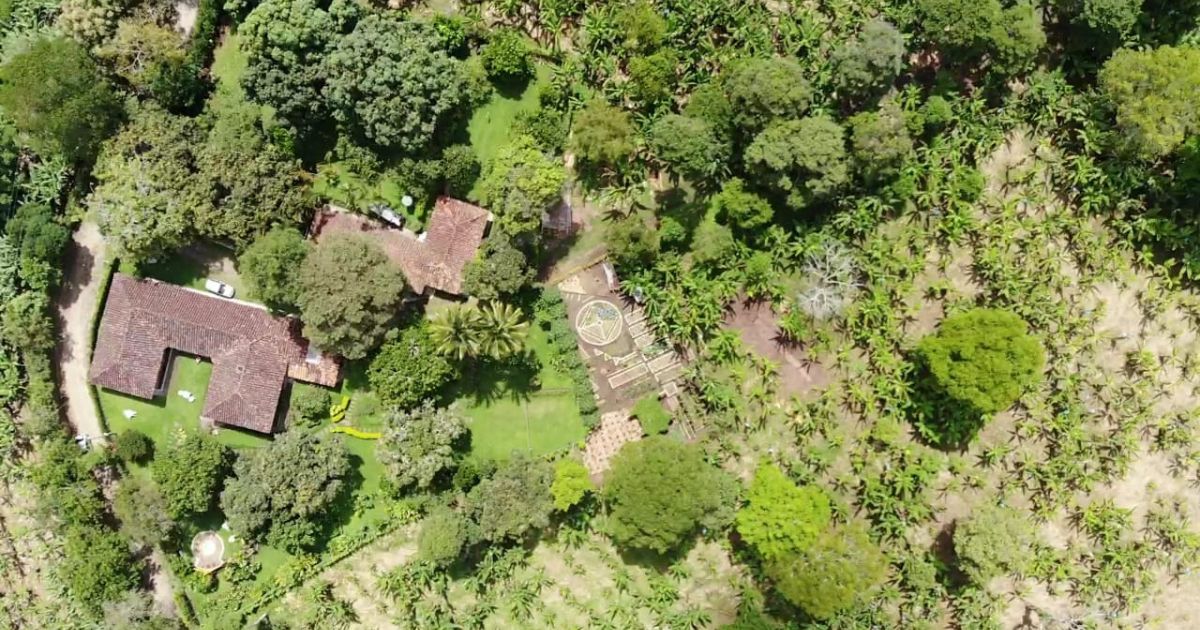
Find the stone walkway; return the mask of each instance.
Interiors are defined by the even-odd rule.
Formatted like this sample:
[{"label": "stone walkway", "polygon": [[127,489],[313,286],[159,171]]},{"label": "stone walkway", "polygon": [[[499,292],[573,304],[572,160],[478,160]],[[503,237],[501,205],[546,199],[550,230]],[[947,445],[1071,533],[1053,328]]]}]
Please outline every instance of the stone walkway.
[{"label": "stone walkway", "polygon": [[103,433],[103,427],[90,394],[88,383],[90,326],[103,277],[105,254],[105,243],[96,224],[85,220],[74,233],[65,258],[65,275],[54,305],[59,337],[55,358],[65,416],[75,433],[96,437]]}]

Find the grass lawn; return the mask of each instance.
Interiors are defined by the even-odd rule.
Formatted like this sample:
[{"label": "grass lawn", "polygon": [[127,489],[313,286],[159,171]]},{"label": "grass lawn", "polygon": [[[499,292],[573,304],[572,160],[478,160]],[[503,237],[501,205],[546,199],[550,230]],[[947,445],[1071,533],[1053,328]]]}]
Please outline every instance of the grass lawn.
[{"label": "grass lawn", "polygon": [[[471,143],[481,164],[487,164],[510,138],[514,122],[518,114],[523,111],[534,111],[538,106],[538,95],[542,85],[548,83],[551,73],[549,65],[538,63],[536,67],[536,77],[531,80],[520,94],[507,94],[497,89],[489,102],[475,111],[468,124],[468,131]],[[477,198],[477,189],[471,191],[470,197]]]},{"label": "grass lawn", "polygon": [[185,250],[165,255],[156,262],[143,265],[141,271],[143,276],[176,285],[204,290],[204,280],[210,278],[223,282],[234,288],[236,298],[245,301],[255,301],[248,295],[244,284],[234,268],[233,254],[230,250],[204,241],[191,246]]},{"label": "grass lawn", "polygon": [[506,460],[518,451],[533,455],[547,454],[575,445],[586,438],[587,429],[582,422],[568,375],[562,374],[547,363],[550,353],[546,333],[537,327],[531,327],[528,346],[543,363],[535,376],[541,388],[530,386],[532,374],[505,373],[493,366],[480,366],[477,374],[467,374],[460,386],[457,399],[467,417],[472,439],[470,457],[477,460]]},{"label": "grass lawn", "polygon": [[409,208],[403,207],[402,200],[406,192],[398,181],[383,175],[372,183],[345,168],[341,162],[331,162],[320,165],[311,187],[312,194],[318,198],[326,199],[340,206],[365,213],[369,204],[380,201],[387,203],[393,210],[405,216],[407,229],[418,231],[422,229],[426,210],[418,203]]},{"label": "grass lawn", "polygon": [[214,52],[211,74],[214,80],[216,87],[212,100],[213,109],[218,109],[228,104],[235,104],[245,100],[245,94],[240,82],[248,67],[248,55],[240,48],[240,36],[230,31],[226,31],[222,40]]},{"label": "grass lawn", "polygon": [[[102,389],[98,391],[100,406],[109,430],[118,433],[133,430],[141,431],[153,440],[157,448],[162,448],[179,433],[200,433],[200,413],[203,408],[213,364],[205,360],[197,361],[194,357],[175,354],[168,388],[165,394],[153,400],[145,400]],[[221,428],[215,437],[220,442],[234,449],[260,447],[268,444],[270,440],[257,434],[230,428]],[[189,402],[176,394],[181,390],[191,391],[196,397],[196,402]],[[138,413],[132,420],[125,419],[122,412],[128,409]]]}]

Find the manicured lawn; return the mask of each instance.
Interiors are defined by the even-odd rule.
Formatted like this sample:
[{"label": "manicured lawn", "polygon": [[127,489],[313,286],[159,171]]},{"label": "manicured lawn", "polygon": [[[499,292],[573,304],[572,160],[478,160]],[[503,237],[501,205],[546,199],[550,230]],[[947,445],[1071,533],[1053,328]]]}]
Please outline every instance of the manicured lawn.
[{"label": "manicured lawn", "polygon": [[[164,395],[149,401],[102,389],[98,391],[101,409],[109,430],[118,433],[133,430],[141,431],[153,440],[157,448],[161,448],[181,432],[197,434],[200,430],[200,413],[203,407],[212,370],[212,363],[188,356],[175,355],[169,385]],[[220,442],[236,449],[259,447],[269,443],[269,439],[253,433],[229,428],[221,428],[215,437]],[[176,394],[181,390],[191,391],[197,400],[191,403]],[[123,411],[128,409],[138,413],[131,421],[124,418]]]},{"label": "manicured lawn", "polygon": [[546,333],[537,327],[531,327],[529,347],[543,364],[535,376],[540,388],[533,384],[532,375],[514,371],[504,372],[493,366],[484,365],[475,368],[476,372],[464,375],[457,399],[468,419],[472,441],[470,457],[479,460],[504,460],[519,452],[535,455],[551,453],[579,443],[587,436],[587,429],[582,422],[568,376],[554,369],[547,361],[550,354]]},{"label": "manicured lawn", "polygon": [[213,63],[211,67],[211,73],[217,88],[213,97],[213,107],[218,109],[223,105],[242,101],[246,98],[240,82],[248,67],[248,57],[240,46],[240,37],[232,32],[226,32],[223,40],[214,51]]}]

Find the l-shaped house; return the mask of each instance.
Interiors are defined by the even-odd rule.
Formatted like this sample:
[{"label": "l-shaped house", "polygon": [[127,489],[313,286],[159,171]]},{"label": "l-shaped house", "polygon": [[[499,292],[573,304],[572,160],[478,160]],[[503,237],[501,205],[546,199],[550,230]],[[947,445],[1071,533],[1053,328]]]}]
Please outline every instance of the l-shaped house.
[{"label": "l-shaped house", "polygon": [[169,382],[172,355],[180,353],[211,359],[213,368],[201,421],[268,434],[277,431],[281,396],[290,379],[331,387],[340,382],[341,362],[338,358],[320,352],[300,335],[301,325],[297,318],[273,315],[261,307],[154,280],[140,279],[118,273],[113,277],[97,335],[89,376],[91,384],[148,400],[163,394]]}]

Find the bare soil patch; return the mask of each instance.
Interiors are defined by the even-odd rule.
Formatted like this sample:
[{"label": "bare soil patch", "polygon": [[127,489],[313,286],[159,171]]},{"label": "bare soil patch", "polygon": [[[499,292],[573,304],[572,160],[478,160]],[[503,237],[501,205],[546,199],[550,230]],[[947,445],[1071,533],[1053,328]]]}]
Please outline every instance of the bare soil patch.
[{"label": "bare soil patch", "polygon": [[733,304],[731,313],[726,317],[725,327],[737,331],[743,342],[757,354],[779,364],[779,394],[785,398],[826,387],[832,380],[826,368],[808,357],[801,347],[782,340],[778,335],[777,317],[769,303],[740,301]]}]

